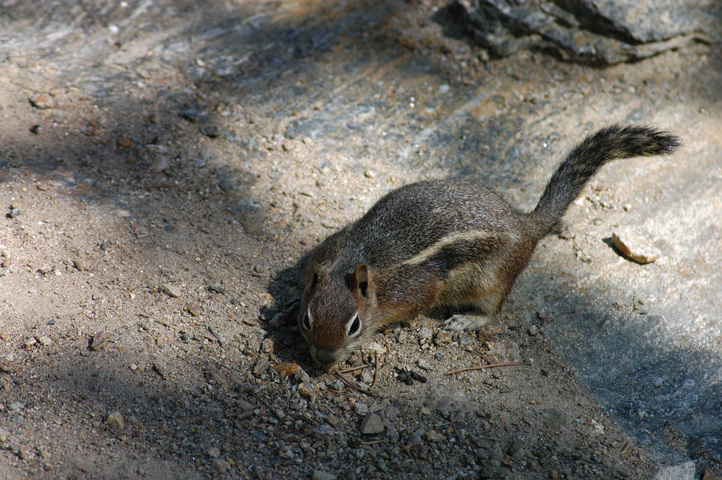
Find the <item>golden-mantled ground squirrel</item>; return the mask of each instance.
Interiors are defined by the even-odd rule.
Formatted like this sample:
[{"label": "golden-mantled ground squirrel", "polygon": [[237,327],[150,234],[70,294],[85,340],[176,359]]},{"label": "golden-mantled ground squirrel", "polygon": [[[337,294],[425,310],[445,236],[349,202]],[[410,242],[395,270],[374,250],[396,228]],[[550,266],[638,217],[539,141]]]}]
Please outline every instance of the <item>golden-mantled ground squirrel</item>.
[{"label": "golden-mantled ground squirrel", "polygon": [[649,127],[615,125],[599,130],[574,148],[553,175],[535,209],[529,214],[518,213],[497,194],[482,186],[459,181],[443,180],[422,181],[394,190],[379,200],[362,218],[329,237],[309,254],[305,270],[305,288],[301,302],[298,323],[315,360],[327,368],[345,360],[381,327],[411,318],[436,307],[448,307],[460,312],[445,322],[447,328],[460,331],[479,328],[498,313],[516,278],[527,264],[537,243],[556,228],[571,202],[575,200],[589,179],[605,164],[614,159],[672,153],[679,144],[676,137]]}]

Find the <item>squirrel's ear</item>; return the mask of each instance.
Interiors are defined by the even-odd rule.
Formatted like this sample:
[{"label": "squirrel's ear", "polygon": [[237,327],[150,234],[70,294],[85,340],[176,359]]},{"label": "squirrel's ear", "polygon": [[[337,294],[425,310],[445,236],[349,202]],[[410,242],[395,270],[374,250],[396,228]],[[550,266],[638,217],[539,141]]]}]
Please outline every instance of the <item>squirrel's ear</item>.
[{"label": "squirrel's ear", "polygon": [[325,278],[328,275],[330,267],[330,261],[326,260],[317,266],[316,270],[316,274],[321,278]]},{"label": "squirrel's ear", "polygon": [[366,264],[362,264],[357,266],[355,270],[353,275],[355,292],[358,298],[368,299],[371,290],[373,285],[369,277],[369,273],[368,268]]},{"label": "squirrel's ear", "polygon": [[308,286],[309,290],[313,290],[316,286],[328,276],[330,265],[330,261],[325,261],[315,267],[312,277]]}]

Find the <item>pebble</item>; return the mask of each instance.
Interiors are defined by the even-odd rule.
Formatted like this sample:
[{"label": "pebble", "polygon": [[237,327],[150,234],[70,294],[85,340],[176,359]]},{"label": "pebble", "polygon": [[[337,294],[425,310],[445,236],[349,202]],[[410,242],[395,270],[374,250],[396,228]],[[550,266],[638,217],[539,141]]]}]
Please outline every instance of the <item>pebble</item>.
[{"label": "pebble", "polygon": [[158,156],[160,157],[155,158],[152,164],[151,169],[152,173],[160,173],[169,170],[171,167],[171,165],[167,158],[163,156]]},{"label": "pebble", "polygon": [[0,371],[4,372],[5,373],[16,373],[20,371],[20,367],[15,363],[11,361],[4,359],[0,361]]},{"label": "pebble", "polygon": [[428,371],[432,371],[433,370],[433,366],[427,361],[422,359],[417,362],[418,367],[419,367],[424,370]]},{"label": "pebble", "polygon": [[364,419],[361,424],[361,433],[365,435],[371,435],[381,433],[384,431],[384,427],[383,422],[380,416],[373,413],[368,413]]},{"label": "pebble", "polygon": [[269,354],[276,353],[278,352],[277,343],[275,342],[270,338],[266,338],[262,341],[261,345],[261,349],[263,353],[267,353]]},{"label": "pebble", "polygon": [[355,402],[353,406],[354,411],[357,415],[364,416],[368,414],[369,410],[368,405],[362,402]]},{"label": "pebble", "polygon": [[297,386],[297,391],[301,397],[308,399],[313,399],[316,395],[316,390],[310,383],[304,382]]},{"label": "pebble", "polygon": [[201,134],[210,138],[218,138],[221,134],[221,128],[216,124],[212,122],[204,122],[199,127],[199,131]]},{"label": "pebble", "polygon": [[227,292],[226,287],[221,283],[210,283],[207,288],[210,292],[224,294]]},{"label": "pebble", "polygon": [[117,411],[113,411],[115,412],[110,413],[106,419],[105,423],[112,428],[118,430],[122,430],[124,427],[124,419],[121,413]]},{"label": "pebble", "polygon": [[648,239],[632,228],[621,228],[613,232],[612,237],[612,243],[623,256],[640,264],[646,264],[651,263],[658,259],[661,255],[660,250],[655,247]]},{"label": "pebble", "polygon": [[217,458],[213,459],[212,464],[213,468],[217,470],[220,473],[224,473],[230,470],[231,466],[230,466],[229,462],[221,458]]},{"label": "pebble", "polygon": [[341,420],[337,417],[333,415],[328,415],[325,420],[331,426],[337,428],[341,425]]},{"label": "pebble", "polygon": [[219,458],[221,454],[220,449],[217,447],[210,447],[206,452],[207,456],[211,458]]},{"label": "pebble", "polygon": [[79,271],[85,271],[89,270],[90,266],[87,261],[86,261],[82,259],[75,259],[73,262],[74,267]]},{"label": "pebble", "polygon": [[677,465],[662,467],[657,471],[652,480],[693,480],[695,477],[695,461],[689,461]]},{"label": "pebble", "polygon": [[417,447],[422,446],[424,442],[419,433],[413,433],[409,439],[408,444],[409,447]]},{"label": "pebble", "polygon": [[55,104],[54,103],[54,98],[50,94],[43,93],[32,96],[29,100],[33,107],[40,109],[49,109],[54,108]]},{"label": "pebble", "polygon": [[159,363],[155,362],[154,364],[153,362],[152,368],[161,378],[166,379],[167,375],[165,368],[161,365]]},{"label": "pebble", "polygon": [[106,347],[108,343],[115,342],[115,339],[108,335],[109,334],[101,333],[93,336],[90,341],[89,344],[91,351],[97,351],[102,349]]},{"label": "pebble", "polygon": [[182,291],[180,287],[176,285],[170,284],[164,284],[162,288],[164,292],[165,293],[169,296],[173,298],[177,298],[181,296],[182,295]]},{"label": "pebble", "polygon": [[51,345],[53,343],[51,339],[49,337],[45,336],[35,336],[36,340],[42,345],[45,346]]},{"label": "pebble", "polygon": [[21,214],[21,210],[18,208],[11,208],[11,209],[8,215],[9,215],[10,218],[15,218]]},{"label": "pebble", "polygon": [[270,361],[267,357],[263,356],[261,356],[256,363],[253,368],[253,374],[255,375],[259,375],[263,373],[268,369],[270,365]]},{"label": "pebble", "polygon": [[338,478],[334,474],[320,470],[314,470],[312,477],[312,480],[335,480]]},{"label": "pebble", "polygon": [[445,439],[444,435],[441,434],[432,429],[433,430],[428,430],[425,435],[426,439],[431,442],[440,442],[444,440]]},{"label": "pebble", "polygon": [[419,337],[422,341],[432,339],[430,338],[434,335],[431,329],[426,327],[424,327],[419,330]]},{"label": "pebble", "polygon": [[298,364],[290,362],[284,362],[279,364],[278,364],[273,367],[281,376],[285,376],[290,377],[295,375],[297,371],[301,368]]},{"label": "pebble", "polygon": [[438,332],[435,338],[435,342],[437,346],[447,344],[451,342],[453,337],[453,333],[449,331],[443,330]]}]

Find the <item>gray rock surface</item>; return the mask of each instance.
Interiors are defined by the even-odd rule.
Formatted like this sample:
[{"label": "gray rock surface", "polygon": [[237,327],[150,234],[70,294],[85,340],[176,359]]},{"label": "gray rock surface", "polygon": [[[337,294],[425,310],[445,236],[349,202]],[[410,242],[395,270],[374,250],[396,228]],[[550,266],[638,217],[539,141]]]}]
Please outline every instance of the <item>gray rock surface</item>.
[{"label": "gray rock surface", "polygon": [[549,1],[537,0],[519,2],[511,0],[458,0],[450,8],[471,37],[496,55],[505,56],[526,48],[555,50],[562,57],[577,61],[610,64],[649,57],[670,49],[684,47],[695,41],[712,41],[704,32],[709,29],[710,23],[719,21],[719,12],[712,0],[684,0],[672,2],[645,0],[630,2],[623,0],[580,1],[564,0]]}]

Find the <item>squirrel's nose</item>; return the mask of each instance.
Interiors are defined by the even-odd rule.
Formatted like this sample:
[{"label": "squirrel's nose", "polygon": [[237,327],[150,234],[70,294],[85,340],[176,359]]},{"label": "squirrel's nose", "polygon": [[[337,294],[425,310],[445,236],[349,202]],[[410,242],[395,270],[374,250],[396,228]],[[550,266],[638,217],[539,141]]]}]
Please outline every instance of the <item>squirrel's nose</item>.
[{"label": "squirrel's nose", "polygon": [[331,368],[344,359],[339,357],[338,352],[330,350],[313,347],[311,349],[311,354],[315,361],[322,365],[323,368],[328,372]]}]

